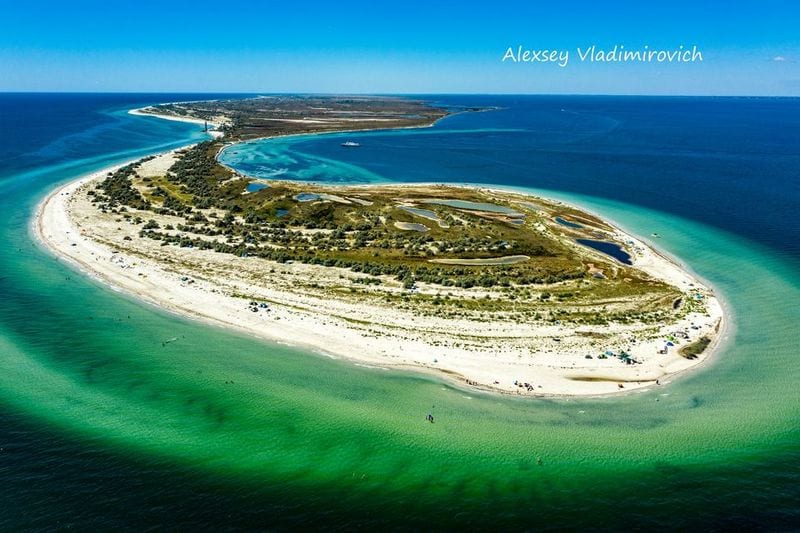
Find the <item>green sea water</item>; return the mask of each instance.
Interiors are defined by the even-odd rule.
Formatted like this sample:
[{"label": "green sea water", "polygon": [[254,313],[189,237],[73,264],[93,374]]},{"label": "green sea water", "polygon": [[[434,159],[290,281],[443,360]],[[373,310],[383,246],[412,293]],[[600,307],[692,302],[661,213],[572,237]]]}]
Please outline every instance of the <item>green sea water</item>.
[{"label": "green sea water", "polygon": [[[61,516],[72,524],[112,527],[119,512],[127,525],[170,524],[198,528],[320,525],[345,528],[387,525],[412,527],[624,527],[628,525],[685,528],[712,523],[715,527],[795,524],[797,489],[800,397],[797,333],[800,322],[800,277],[794,264],[750,240],[679,217],[613,201],[549,191],[536,191],[584,206],[641,235],[661,234],[656,245],[677,257],[716,288],[726,302],[729,325],[724,348],[699,369],[656,389],[600,399],[519,399],[459,389],[433,377],[367,368],[242,336],[170,314],[114,292],[64,264],[33,242],[29,221],[41,194],[22,194],[16,181],[4,191],[20,199],[14,212],[2,212],[2,319],[0,325],[0,402],[10,416],[64,447],[38,459],[52,468],[90,472],[83,483],[96,483],[100,494],[72,498],[25,491],[23,483],[4,493],[3,525],[42,526]],[[79,168],[55,169],[40,183],[60,181],[109,161],[87,161]],[[2,473],[31,475],[0,450]],[[436,424],[425,422],[427,412],[435,413]],[[19,452],[31,462],[38,454]]]}]

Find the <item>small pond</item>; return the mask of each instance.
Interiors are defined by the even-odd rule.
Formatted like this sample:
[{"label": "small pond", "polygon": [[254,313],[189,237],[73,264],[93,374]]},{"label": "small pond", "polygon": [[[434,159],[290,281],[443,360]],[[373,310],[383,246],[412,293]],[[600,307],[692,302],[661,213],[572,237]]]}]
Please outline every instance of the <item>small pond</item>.
[{"label": "small pond", "polygon": [[568,227],[578,229],[583,228],[583,226],[582,225],[565,219],[561,217],[556,217],[555,220],[558,224]]},{"label": "small pond", "polygon": [[589,247],[610,256],[627,265],[632,265],[631,257],[620,245],[606,241],[600,241],[589,239],[575,239],[580,244]]},{"label": "small pond", "polygon": [[524,216],[524,214],[513,210],[507,207],[488,203],[481,203],[462,200],[448,199],[423,199],[418,202],[423,203],[442,205],[460,209],[480,211],[499,213],[511,216]]},{"label": "small pond", "polygon": [[319,200],[321,199],[320,195],[315,193],[300,193],[294,196],[294,200],[301,202],[309,202]]}]

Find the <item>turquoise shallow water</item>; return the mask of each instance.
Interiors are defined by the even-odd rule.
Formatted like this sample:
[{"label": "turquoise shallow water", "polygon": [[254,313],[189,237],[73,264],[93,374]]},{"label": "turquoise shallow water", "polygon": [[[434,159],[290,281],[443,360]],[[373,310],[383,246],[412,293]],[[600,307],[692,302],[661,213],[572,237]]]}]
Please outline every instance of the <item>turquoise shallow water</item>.
[{"label": "turquoise shallow water", "polygon": [[[176,317],[109,291],[57,261],[31,241],[28,225],[33,207],[52,184],[104,165],[198,137],[195,128],[159,130],[161,122],[118,116],[117,128],[140,127],[149,137],[136,148],[16,175],[2,182],[3,253],[0,257],[0,403],[3,422],[0,468],[4,481],[0,517],[5,528],[61,525],[198,528],[319,525],[344,528],[386,525],[413,527],[626,527],[789,527],[798,524],[798,430],[794,422],[800,403],[795,325],[800,321],[800,277],[793,256],[718,227],[614,200],[538,188],[538,192],[583,205],[644,236],[659,233],[658,246],[680,258],[722,292],[736,320],[727,347],[701,369],[659,389],[612,398],[522,400],[459,390],[430,377],[368,369],[254,340]],[[334,181],[357,167],[381,180],[401,179],[370,163],[323,158]],[[409,139],[393,132],[391,142],[413,142],[415,132],[403,132]],[[424,414],[433,408],[437,424],[425,423]]]}]

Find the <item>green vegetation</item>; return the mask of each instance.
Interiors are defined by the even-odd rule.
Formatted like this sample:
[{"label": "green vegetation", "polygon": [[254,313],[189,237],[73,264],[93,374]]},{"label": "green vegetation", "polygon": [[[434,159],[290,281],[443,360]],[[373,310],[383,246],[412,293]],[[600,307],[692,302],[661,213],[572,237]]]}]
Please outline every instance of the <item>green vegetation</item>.
[{"label": "green vegetation", "polygon": [[137,163],[124,166],[115,172],[108,175],[105,180],[101,182],[94,194],[94,201],[100,203],[104,211],[113,211],[123,206],[127,206],[136,209],[147,210],[151,208],[151,204],[132,186],[131,177],[136,174],[136,170],[144,160]]},{"label": "green vegetation", "polygon": [[711,342],[709,338],[705,336],[683,347],[679,351],[680,355],[688,359],[695,359],[707,349]]}]

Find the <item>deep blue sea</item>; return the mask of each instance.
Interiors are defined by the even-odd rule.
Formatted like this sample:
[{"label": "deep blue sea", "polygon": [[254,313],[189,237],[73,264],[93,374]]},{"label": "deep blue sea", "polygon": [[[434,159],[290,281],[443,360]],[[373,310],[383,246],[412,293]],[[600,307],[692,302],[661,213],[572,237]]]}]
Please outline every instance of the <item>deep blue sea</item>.
[{"label": "deep blue sea", "polygon": [[[446,182],[488,184],[530,189],[591,207],[645,237],[660,234],[654,242],[711,281],[729,303],[734,327],[729,347],[705,368],[657,392],[600,400],[520,400],[465,394],[428,377],[371,371],[259,342],[173,316],[113,292],[57,260],[34,242],[28,227],[37,203],[58,184],[105,166],[205,139],[198,126],[129,115],[128,109],[161,102],[217,98],[227,95],[157,94],[0,94],[0,401],[0,530],[223,529],[374,528],[411,529],[800,529],[800,352],[796,340],[800,313],[800,99],[438,95],[423,98],[457,109],[482,106],[492,110],[454,114],[430,128],[390,132],[349,133],[257,141],[225,150],[222,160],[251,175],[327,182]],[[421,403],[437,405],[435,434],[429,424],[416,424]],[[359,149],[342,149],[342,139],[359,140]],[[163,338],[179,339],[165,349]]]}]

